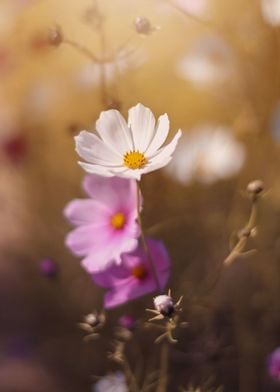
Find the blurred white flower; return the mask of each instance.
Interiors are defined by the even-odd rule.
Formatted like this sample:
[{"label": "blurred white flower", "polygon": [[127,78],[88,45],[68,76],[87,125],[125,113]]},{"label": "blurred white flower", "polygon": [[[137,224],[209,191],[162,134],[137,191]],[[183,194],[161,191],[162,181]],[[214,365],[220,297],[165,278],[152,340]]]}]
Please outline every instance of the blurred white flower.
[{"label": "blurred white flower", "polygon": [[172,0],[172,3],[177,7],[181,9],[181,10],[193,15],[198,16],[202,14],[206,9],[208,4],[208,0]]},{"label": "blurred white flower", "polygon": [[233,176],[240,170],[244,162],[246,153],[244,145],[236,140],[228,128],[216,127],[210,125],[206,125],[195,129],[190,133],[183,135],[172,160],[169,166],[165,170],[170,176],[185,185],[195,180],[207,184]]},{"label": "blurred white flower", "polygon": [[233,71],[232,62],[232,54],[230,49],[222,39],[213,35],[209,35],[198,39],[191,46],[188,50],[185,56],[181,59],[177,65],[177,71],[178,75],[186,79],[195,83],[204,84],[223,82],[229,78]]},{"label": "blurred white flower", "polygon": [[118,77],[130,70],[135,69],[141,66],[145,61],[145,56],[144,51],[137,51],[137,54],[133,47],[128,47],[123,49],[115,59],[114,61],[106,62],[103,65],[94,63],[88,63],[83,66],[73,74],[73,81],[75,85],[79,88],[83,90],[90,89],[94,87],[98,86],[102,78],[102,73],[103,71],[106,82],[110,84],[116,81]]},{"label": "blurred white flower", "polygon": [[121,372],[117,372],[108,375],[99,380],[93,387],[93,388],[92,392],[128,392],[128,388],[126,383],[124,374]]},{"label": "blurred white flower", "polygon": [[261,7],[262,13],[264,18],[267,23],[275,26],[280,24],[280,0],[261,0]]},{"label": "blurred white flower", "polygon": [[272,135],[276,142],[280,143],[280,103],[279,101],[276,105],[271,117],[270,132],[271,130]]}]

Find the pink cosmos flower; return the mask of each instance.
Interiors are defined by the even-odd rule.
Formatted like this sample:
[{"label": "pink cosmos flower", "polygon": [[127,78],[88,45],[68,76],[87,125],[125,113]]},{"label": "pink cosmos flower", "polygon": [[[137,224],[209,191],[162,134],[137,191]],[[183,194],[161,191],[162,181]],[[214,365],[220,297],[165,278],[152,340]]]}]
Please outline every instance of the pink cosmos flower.
[{"label": "pink cosmos flower", "polygon": [[[92,275],[93,281],[100,286],[107,289],[104,300],[104,308],[112,308],[156,290],[157,288],[146,253],[140,243],[136,250],[131,253],[122,254],[122,263],[119,265],[113,265],[104,271]],[[151,254],[161,290],[163,290],[169,277],[170,269],[170,260],[166,249],[162,241],[147,239],[147,243]]]},{"label": "pink cosmos flower", "polygon": [[73,231],[69,233],[66,239],[66,244],[75,255],[84,257],[82,264],[89,273],[97,272],[106,268],[111,264],[121,262],[120,256],[124,252],[129,252],[133,250],[137,247],[137,239],[139,235],[139,227],[136,221],[137,215],[137,199],[136,195],[137,189],[136,182],[132,180],[123,179],[115,177],[111,178],[106,178],[93,174],[85,177],[83,184],[83,188],[90,197],[87,199],[77,199],[70,202],[65,208],[64,213],[67,219],[76,227]]}]

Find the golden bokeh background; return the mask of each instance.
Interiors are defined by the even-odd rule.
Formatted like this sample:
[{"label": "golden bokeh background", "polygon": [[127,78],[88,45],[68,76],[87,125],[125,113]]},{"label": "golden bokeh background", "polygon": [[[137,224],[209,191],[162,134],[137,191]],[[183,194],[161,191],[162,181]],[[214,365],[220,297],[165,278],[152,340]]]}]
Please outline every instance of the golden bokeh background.
[{"label": "golden bokeh background", "polygon": [[[202,124],[211,124],[226,127],[246,153],[246,158],[237,172],[207,183],[194,177],[193,181],[183,184],[164,170],[144,176],[142,187],[145,201],[144,214],[145,227],[155,236],[164,240],[172,258],[172,271],[169,285],[176,297],[184,295],[184,317],[191,325],[181,333],[179,347],[171,352],[168,391],[178,391],[191,383],[202,386],[210,378],[215,388],[223,384],[225,392],[267,392],[280,390],[279,385],[269,378],[266,366],[267,355],[280,344],[280,276],[279,219],[280,215],[279,150],[280,121],[275,116],[280,94],[280,22],[272,24],[262,11],[262,3],[258,0],[208,0],[205,9],[192,13],[192,8],[183,8],[184,1],[152,0],[58,0],[0,0],[0,220],[0,313],[1,317],[0,342],[0,392],[90,391],[95,377],[116,369],[105,356],[111,345],[108,340],[117,317],[126,312],[134,312],[135,316],[145,318],[144,310],[151,301],[151,295],[110,312],[105,339],[85,345],[77,325],[83,315],[102,306],[102,290],[93,285],[90,278],[64,245],[64,238],[70,228],[63,216],[63,208],[72,198],[82,197],[81,180],[84,174],[77,163],[73,137],[82,129],[92,129],[101,110],[117,107],[126,117],[128,108],[141,101],[157,115],[168,112],[173,134],[180,127],[186,136],[195,134]],[[249,248],[256,248],[258,252],[222,271],[217,284],[212,287],[223,260],[229,252],[229,239],[248,219],[250,204],[243,192],[248,182],[257,178],[265,182],[265,193],[259,204],[258,235],[249,244]],[[201,74],[203,83],[188,79],[178,72],[179,63],[206,36],[204,45],[211,67],[203,63]],[[142,349],[142,361],[155,357],[145,372],[157,367],[157,349],[146,344],[153,337],[139,334],[133,344]],[[40,260],[51,257],[58,269],[57,277],[47,278],[40,273]],[[152,27],[148,34],[138,34],[134,19],[140,16],[147,19]],[[223,41],[223,46],[208,54],[207,46],[213,40]],[[136,349],[128,354],[137,368]],[[90,57],[107,60],[94,62],[84,50],[90,51]],[[53,41],[54,33],[59,34],[58,41]]]}]

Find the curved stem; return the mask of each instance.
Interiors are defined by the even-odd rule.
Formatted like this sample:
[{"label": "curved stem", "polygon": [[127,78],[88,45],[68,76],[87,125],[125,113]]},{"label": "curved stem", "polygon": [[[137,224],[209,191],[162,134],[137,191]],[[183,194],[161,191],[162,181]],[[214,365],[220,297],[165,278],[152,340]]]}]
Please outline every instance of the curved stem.
[{"label": "curved stem", "polygon": [[90,50],[76,42],[72,40],[68,39],[64,39],[63,42],[63,43],[68,45],[72,47],[78,51],[82,54],[89,58],[94,62],[96,63],[100,63],[101,62],[98,58],[98,57],[93,54]]},{"label": "curved stem", "polygon": [[151,253],[146,240],[143,227],[141,216],[141,193],[140,184],[137,180],[137,218],[140,229],[141,234],[141,238],[144,250],[145,250],[152,274],[158,290],[160,292],[162,291],[161,288],[159,280],[157,275],[156,270]]}]

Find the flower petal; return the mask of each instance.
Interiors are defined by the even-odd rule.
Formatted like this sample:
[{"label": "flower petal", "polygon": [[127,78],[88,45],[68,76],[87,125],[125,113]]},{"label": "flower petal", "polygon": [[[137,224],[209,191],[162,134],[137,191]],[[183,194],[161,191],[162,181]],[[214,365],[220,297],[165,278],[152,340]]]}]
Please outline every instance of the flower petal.
[{"label": "flower petal", "polygon": [[126,206],[125,211],[136,211],[137,207],[136,202],[137,186],[135,181],[121,178],[115,177],[109,180],[101,176],[92,174],[85,177],[83,183],[83,187],[86,192],[89,196],[95,200],[101,201],[106,205],[110,206],[110,209],[114,212],[125,212],[123,211],[117,211],[117,209],[124,205]]},{"label": "flower petal", "polygon": [[98,174],[98,175],[106,177],[111,177],[115,175],[111,172],[111,168],[107,166],[103,166],[95,164],[86,163],[82,162],[79,161],[78,163],[86,172],[94,174]]},{"label": "flower petal", "polygon": [[117,155],[122,156],[127,152],[133,149],[133,145],[131,135],[127,125],[122,115],[116,110],[112,110],[102,111],[99,118],[96,122],[96,129],[98,133],[102,139]]},{"label": "flower petal", "polygon": [[107,145],[99,138],[94,134],[90,132],[86,131],[82,131],[79,135],[75,137],[76,149],[77,153],[84,159],[89,162],[94,164],[107,165],[111,166],[114,165],[118,165],[122,164],[122,160],[121,156],[117,154]]},{"label": "flower petal", "polygon": [[110,217],[112,213],[108,205],[107,207],[102,201],[103,200],[98,201],[90,199],[76,199],[69,203],[64,210],[64,216],[75,226],[91,224],[97,224],[99,223],[103,225],[110,222]]},{"label": "flower petal", "polygon": [[179,130],[178,131],[170,143],[163,147],[159,150],[152,156],[147,156],[151,163],[155,164],[160,163],[161,160],[163,160],[168,157],[172,156],[173,153],[177,145],[178,141],[182,134],[182,132],[183,131]]},{"label": "flower petal", "polygon": [[165,114],[159,117],[157,126],[154,137],[150,144],[145,152],[146,152],[147,155],[151,155],[155,153],[162,145],[165,141],[168,135],[169,129],[169,119],[167,114]]},{"label": "flower petal", "polygon": [[143,153],[147,148],[151,142],[154,136],[155,132],[155,119],[153,114],[150,109],[146,107],[139,103],[133,107],[129,110],[128,121],[128,125],[131,129],[134,143],[134,150],[138,150]]}]

